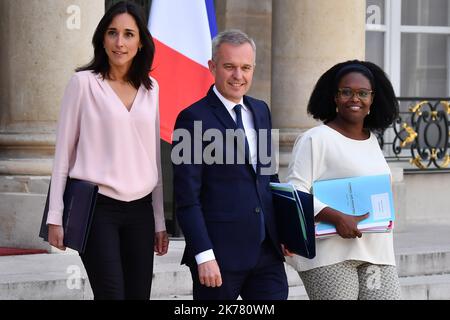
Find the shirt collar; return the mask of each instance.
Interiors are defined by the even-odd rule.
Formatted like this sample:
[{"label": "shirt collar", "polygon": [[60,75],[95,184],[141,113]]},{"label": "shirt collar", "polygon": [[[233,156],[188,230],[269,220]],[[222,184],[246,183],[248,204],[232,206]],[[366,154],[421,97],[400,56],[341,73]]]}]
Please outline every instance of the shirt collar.
[{"label": "shirt collar", "polygon": [[240,104],[246,112],[248,110],[246,106],[245,106],[243,102],[243,98],[242,97],[239,103],[235,103],[225,98],[217,89],[215,85],[213,87],[214,94],[215,93],[219,99],[230,113],[237,104]]}]

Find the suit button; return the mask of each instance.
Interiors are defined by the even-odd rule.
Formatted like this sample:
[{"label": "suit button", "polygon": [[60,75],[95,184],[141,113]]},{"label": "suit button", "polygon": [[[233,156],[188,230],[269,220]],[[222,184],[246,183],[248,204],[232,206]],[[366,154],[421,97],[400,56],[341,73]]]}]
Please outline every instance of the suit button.
[{"label": "suit button", "polygon": [[255,213],[260,213],[261,212],[261,208],[260,207],[256,207],[255,209]]}]

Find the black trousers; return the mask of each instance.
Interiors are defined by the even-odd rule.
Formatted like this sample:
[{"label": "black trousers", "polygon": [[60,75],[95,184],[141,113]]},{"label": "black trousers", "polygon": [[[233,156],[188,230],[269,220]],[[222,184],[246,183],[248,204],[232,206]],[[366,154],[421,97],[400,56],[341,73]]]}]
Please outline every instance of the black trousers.
[{"label": "black trousers", "polygon": [[151,194],[141,199],[130,202],[119,201],[99,194],[97,200],[93,219],[85,252],[80,256],[85,267],[94,295],[94,300],[146,300],[150,299],[153,270],[154,246],[154,218],[151,200]]},{"label": "black trousers", "polygon": [[193,300],[236,300],[239,296],[244,300],[286,300],[288,297],[288,285],[287,278],[283,262],[278,255],[269,239],[267,238],[261,245],[259,260],[256,266],[250,270],[234,271],[221,270],[222,282],[222,286],[213,288],[204,286],[200,284],[197,264],[190,267],[193,284]]}]

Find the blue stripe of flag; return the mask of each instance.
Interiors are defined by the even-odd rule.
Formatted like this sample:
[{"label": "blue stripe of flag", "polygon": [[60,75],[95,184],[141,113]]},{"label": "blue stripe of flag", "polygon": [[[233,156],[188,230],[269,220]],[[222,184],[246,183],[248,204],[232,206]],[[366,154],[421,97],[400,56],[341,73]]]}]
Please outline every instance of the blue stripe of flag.
[{"label": "blue stripe of flag", "polygon": [[209,24],[210,31],[211,37],[212,38],[217,35],[218,32],[217,27],[215,15],[215,11],[214,4],[213,0],[205,0]]}]

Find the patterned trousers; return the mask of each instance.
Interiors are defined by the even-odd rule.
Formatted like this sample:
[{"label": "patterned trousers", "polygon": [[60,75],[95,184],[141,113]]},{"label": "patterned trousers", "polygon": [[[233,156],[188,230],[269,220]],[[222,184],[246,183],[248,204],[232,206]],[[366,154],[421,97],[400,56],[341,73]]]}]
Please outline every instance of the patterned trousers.
[{"label": "patterned trousers", "polygon": [[361,261],[350,260],[332,265],[320,267],[305,271],[299,273],[310,300],[401,300],[400,287],[397,271],[395,266],[387,265],[377,265]]}]

